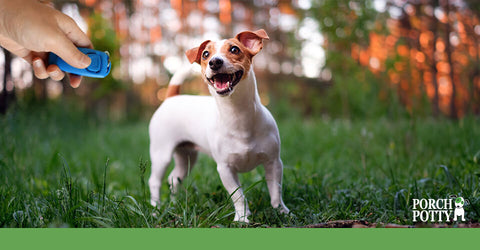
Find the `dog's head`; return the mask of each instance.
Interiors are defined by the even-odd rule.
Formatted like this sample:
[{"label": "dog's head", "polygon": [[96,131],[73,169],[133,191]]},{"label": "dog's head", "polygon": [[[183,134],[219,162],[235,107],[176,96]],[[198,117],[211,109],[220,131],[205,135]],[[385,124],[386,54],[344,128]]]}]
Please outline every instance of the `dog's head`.
[{"label": "dog's head", "polygon": [[263,39],[270,39],[263,29],[255,31],[245,31],[238,34],[233,38],[215,42],[209,40],[205,41],[199,46],[186,51],[186,55],[191,64],[195,62],[201,65],[203,78],[216,93],[221,96],[227,96],[231,94],[239,82],[247,76],[251,66],[253,57],[263,48]]},{"label": "dog's head", "polygon": [[455,200],[455,207],[457,208],[461,208],[463,207],[465,202],[463,197],[457,197]]}]

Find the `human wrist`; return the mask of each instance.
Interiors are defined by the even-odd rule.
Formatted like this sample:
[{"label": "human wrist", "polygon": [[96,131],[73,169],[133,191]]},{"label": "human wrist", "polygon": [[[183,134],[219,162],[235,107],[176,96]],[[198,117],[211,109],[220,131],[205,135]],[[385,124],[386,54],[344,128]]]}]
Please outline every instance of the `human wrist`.
[{"label": "human wrist", "polygon": [[5,27],[5,22],[7,18],[8,14],[7,5],[8,0],[0,0],[0,38],[2,38],[3,34],[4,36],[6,32]]}]

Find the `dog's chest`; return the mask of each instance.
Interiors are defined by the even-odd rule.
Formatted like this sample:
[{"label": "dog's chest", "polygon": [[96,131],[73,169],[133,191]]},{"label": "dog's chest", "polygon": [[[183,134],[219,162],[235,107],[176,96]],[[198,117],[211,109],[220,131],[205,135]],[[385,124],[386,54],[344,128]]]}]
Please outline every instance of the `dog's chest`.
[{"label": "dog's chest", "polygon": [[259,138],[253,139],[231,136],[225,137],[217,141],[214,152],[212,152],[212,157],[216,160],[217,164],[223,165],[227,165],[239,172],[246,172],[250,171],[259,165],[268,161],[271,154],[268,148],[265,144],[265,140],[259,140]]}]

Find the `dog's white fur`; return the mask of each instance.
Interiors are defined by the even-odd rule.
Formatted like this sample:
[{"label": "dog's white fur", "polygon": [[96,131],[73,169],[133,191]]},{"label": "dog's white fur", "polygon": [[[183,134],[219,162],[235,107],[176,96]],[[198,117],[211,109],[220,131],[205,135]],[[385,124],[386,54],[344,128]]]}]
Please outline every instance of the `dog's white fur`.
[{"label": "dog's white fur", "polygon": [[[455,200],[454,221],[457,221],[457,218],[460,217],[461,217],[461,221],[465,221],[465,217],[464,206],[465,201],[463,197],[460,197]],[[458,200],[459,202],[456,201]]]},{"label": "dog's white fur", "polygon": [[[167,178],[173,193],[177,190],[180,182],[194,165],[198,150],[211,156],[217,162],[217,170],[224,186],[232,198],[235,209],[235,221],[247,222],[250,212],[239,181],[237,174],[250,171],[259,165],[263,165],[265,169],[266,179],[271,199],[271,205],[285,213],[289,212],[282,199],[281,189],[283,166],[280,156],[280,141],[279,132],[275,121],[270,112],[261,104],[257,89],[255,74],[252,65],[228,95],[219,95],[213,85],[207,84],[212,96],[197,96],[179,95],[167,98],[154,114],[149,124],[150,142],[150,153],[152,164],[152,172],[149,181],[152,205],[158,205],[160,197],[159,191],[164,175],[173,155],[175,162],[175,167]],[[213,58],[222,59],[224,63],[221,68],[215,71],[208,67],[208,62],[202,63],[202,73],[205,78],[209,78],[218,73],[231,73],[238,69],[238,65],[232,64],[229,55],[221,51],[222,46],[226,46],[227,40],[216,42],[209,42],[215,49],[216,53],[210,56],[209,61]]]}]

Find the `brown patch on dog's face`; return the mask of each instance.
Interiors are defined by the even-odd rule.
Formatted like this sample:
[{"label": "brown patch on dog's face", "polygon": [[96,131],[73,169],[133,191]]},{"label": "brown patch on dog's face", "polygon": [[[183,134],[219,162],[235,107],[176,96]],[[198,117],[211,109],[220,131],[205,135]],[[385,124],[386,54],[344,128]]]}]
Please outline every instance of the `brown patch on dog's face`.
[{"label": "brown patch on dog's face", "polygon": [[211,41],[210,40],[206,40],[198,47],[193,48],[186,51],[185,53],[190,63],[194,63],[195,62],[199,64],[200,64],[201,60],[201,54],[202,52],[209,43],[211,43]]},{"label": "brown patch on dog's face", "polygon": [[[252,60],[253,56],[250,52],[241,42],[234,38],[232,38],[225,41],[223,45],[220,49],[220,53],[224,55],[235,68],[241,68],[245,72],[249,71],[252,64]],[[245,73],[244,77],[247,75]]]},{"label": "brown patch on dog's face", "polygon": [[217,43],[213,42],[209,42],[205,47],[203,51],[201,52],[200,57],[200,63],[203,73],[207,67],[209,62],[212,57],[213,56],[217,53],[215,44]]}]

